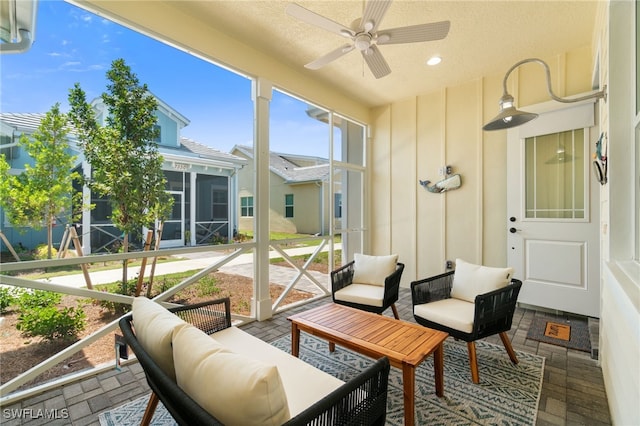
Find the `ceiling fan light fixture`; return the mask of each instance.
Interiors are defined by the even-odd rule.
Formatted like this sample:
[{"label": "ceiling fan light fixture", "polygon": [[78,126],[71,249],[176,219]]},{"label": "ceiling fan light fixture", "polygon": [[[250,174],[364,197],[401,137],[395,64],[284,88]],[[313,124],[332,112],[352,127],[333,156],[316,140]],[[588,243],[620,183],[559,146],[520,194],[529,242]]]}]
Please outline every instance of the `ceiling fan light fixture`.
[{"label": "ceiling fan light fixture", "polygon": [[370,48],[371,44],[371,37],[368,33],[364,33],[356,36],[354,43],[355,47],[359,50],[365,52]]},{"label": "ceiling fan light fixture", "polygon": [[442,58],[441,57],[436,55],[430,58],[426,61],[426,64],[430,66],[434,66],[440,64],[442,60]]}]

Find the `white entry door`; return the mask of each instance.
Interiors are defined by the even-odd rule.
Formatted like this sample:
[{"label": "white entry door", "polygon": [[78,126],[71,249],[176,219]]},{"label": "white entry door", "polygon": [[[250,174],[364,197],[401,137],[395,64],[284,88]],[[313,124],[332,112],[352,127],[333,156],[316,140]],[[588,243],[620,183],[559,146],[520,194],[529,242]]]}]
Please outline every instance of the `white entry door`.
[{"label": "white entry door", "polygon": [[[515,277],[524,281],[518,302],[530,305],[595,317],[599,317],[599,196],[598,185],[591,171],[591,152],[594,145],[591,140],[589,127],[570,130],[560,130],[573,120],[552,117],[554,113],[547,113],[520,130],[516,128],[509,130],[507,157],[508,164],[507,203],[507,217],[505,223],[509,231],[507,235],[508,264],[515,268]],[[549,126],[548,119],[557,124]]]}]

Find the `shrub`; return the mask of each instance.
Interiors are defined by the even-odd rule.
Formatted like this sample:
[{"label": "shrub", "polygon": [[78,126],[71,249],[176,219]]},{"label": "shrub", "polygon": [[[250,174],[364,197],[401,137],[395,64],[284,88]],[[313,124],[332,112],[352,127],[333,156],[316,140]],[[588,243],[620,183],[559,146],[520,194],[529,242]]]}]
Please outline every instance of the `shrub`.
[{"label": "shrub", "polygon": [[218,287],[217,282],[215,278],[210,276],[205,276],[200,279],[195,285],[197,297],[205,297],[219,293],[222,290]]},{"label": "shrub", "polygon": [[[125,289],[122,288],[122,283],[114,283],[102,286],[99,287],[100,291],[110,293],[134,296],[137,283],[137,277],[128,281]],[[105,300],[101,300],[96,302],[104,309],[115,315],[124,315],[131,307],[127,304],[119,303]]]},{"label": "shrub", "polygon": [[22,292],[18,297],[17,301],[20,312],[17,321],[16,328],[28,337],[41,336],[46,339],[51,340],[58,338],[63,338],[65,339],[77,336],[77,333],[83,330],[85,326],[85,314],[81,307],[76,308],[65,307],[59,309],[56,305],[60,303],[62,299],[62,294],[40,290]]},{"label": "shrub", "polygon": [[7,308],[13,305],[17,302],[17,296],[18,290],[11,287],[0,286],[0,315],[6,312]]},{"label": "shrub", "polygon": [[40,290],[35,290],[33,291],[25,291],[20,294],[18,298],[18,305],[21,311],[25,311],[45,307],[50,307],[56,305],[62,301],[62,294]]},{"label": "shrub", "polygon": [[[48,246],[44,244],[42,244],[37,246],[34,252],[34,258],[37,260],[43,260],[48,259]],[[57,250],[53,247],[52,246],[51,251],[52,258],[55,258],[57,255]]]},{"label": "shrub", "polygon": [[23,335],[30,337],[37,336],[41,336],[48,340],[53,340],[59,338],[67,339],[76,337],[78,333],[84,329],[86,315],[80,306],[76,309],[69,307],[59,309],[54,306],[48,306],[21,312],[16,325],[17,329],[23,332]]}]

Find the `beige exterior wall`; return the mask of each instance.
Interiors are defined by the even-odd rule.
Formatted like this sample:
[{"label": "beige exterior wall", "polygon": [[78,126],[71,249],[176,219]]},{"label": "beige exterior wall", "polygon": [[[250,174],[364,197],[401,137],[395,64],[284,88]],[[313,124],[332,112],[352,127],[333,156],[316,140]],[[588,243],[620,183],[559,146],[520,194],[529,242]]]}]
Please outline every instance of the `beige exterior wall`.
[{"label": "beige exterior wall", "polygon": [[[507,227],[506,206],[506,132],[483,132],[482,125],[497,114],[504,75],[495,75],[472,81],[377,108],[372,111],[372,139],[370,143],[371,187],[371,219],[370,252],[375,253],[397,253],[406,265],[402,285],[407,287],[412,280],[444,272],[445,261],[459,258],[492,266],[506,266],[506,244]],[[589,45],[551,58],[541,58],[550,65],[554,92],[562,97],[590,91],[594,56]],[[526,64],[509,76],[509,88],[519,105],[524,106],[548,101],[544,70],[537,64]],[[441,194],[430,193],[419,185],[418,180],[440,181],[439,168],[449,165],[462,176],[462,188]]]},{"label": "beige exterior wall", "polygon": [[[270,173],[269,191],[270,201],[269,223],[271,232],[297,233],[310,235],[323,232],[327,235],[329,228],[329,212],[328,185],[322,185],[318,183],[312,183],[291,185],[286,183],[282,178],[273,173]],[[248,159],[249,163],[238,172],[239,196],[238,203],[239,207],[241,197],[256,196],[253,187],[253,159]],[[294,194],[294,218],[285,218],[285,194]],[[245,217],[239,217],[239,232],[253,230],[254,223],[253,218]],[[233,154],[246,158],[242,153],[236,150]],[[323,219],[325,223],[321,223]]]}]

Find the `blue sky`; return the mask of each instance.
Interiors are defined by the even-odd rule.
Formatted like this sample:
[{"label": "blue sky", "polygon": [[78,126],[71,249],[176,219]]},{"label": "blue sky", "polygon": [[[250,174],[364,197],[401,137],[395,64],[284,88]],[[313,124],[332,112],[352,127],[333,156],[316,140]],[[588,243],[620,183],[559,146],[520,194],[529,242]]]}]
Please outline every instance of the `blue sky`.
[{"label": "blue sky", "polygon": [[[253,107],[250,96],[251,84],[250,80],[147,37],[60,0],[39,1],[34,46],[24,54],[5,54],[0,57],[0,110],[4,112],[46,112],[58,101],[63,111],[68,111],[67,97],[70,88],[78,81],[90,100],[106,91],[106,73],[114,59],[124,58],[141,83],[146,83],[151,92],[191,121],[183,130],[181,135],[223,151],[228,151],[236,144],[251,144],[253,131],[252,124]],[[275,95],[271,107],[271,151],[326,156],[327,127],[306,119],[304,104],[288,96]]]}]

